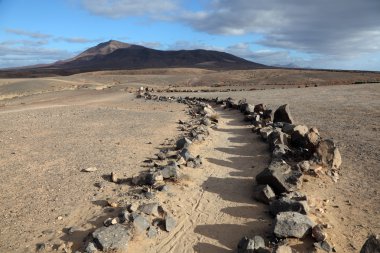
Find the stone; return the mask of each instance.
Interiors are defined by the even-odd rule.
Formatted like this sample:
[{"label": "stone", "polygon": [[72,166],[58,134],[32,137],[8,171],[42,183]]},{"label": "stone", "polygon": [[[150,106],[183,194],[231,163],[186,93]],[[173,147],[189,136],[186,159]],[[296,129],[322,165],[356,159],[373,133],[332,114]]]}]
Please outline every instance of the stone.
[{"label": "stone", "polygon": [[103,227],[96,229],[92,234],[93,239],[94,237],[94,242],[100,250],[107,252],[118,252],[122,253],[127,252],[128,243],[131,238],[131,231],[130,227],[127,227],[120,224],[116,224],[108,227]]},{"label": "stone", "polygon": [[265,204],[269,204],[270,202],[276,198],[276,196],[272,189],[269,185],[258,185],[254,187],[253,196],[254,199]]},{"label": "stone", "polygon": [[93,172],[97,171],[97,168],[95,167],[89,167],[82,170],[84,172]]},{"label": "stone", "polygon": [[156,237],[158,233],[156,228],[152,226],[150,226],[147,233],[148,238],[152,238]]},{"label": "stone", "polygon": [[179,139],[178,139],[176,143],[176,150],[181,150],[181,149],[189,147],[192,143],[191,140],[187,139],[189,138],[184,137]]},{"label": "stone", "polygon": [[273,116],[273,111],[269,109],[267,109],[263,111],[262,117],[263,121],[267,123],[272,122]]},{"label": "stone", "polygon": [[211,126],[211,122],[210,119],[206,118],[204,118],[201,120],[201,124],[205,125],[206,126]]},{"label": "stone", "polygon": [[116,183],[120,182],[119,181],[119,179],[116,173],[115,172],[111,172],[111,182]]},{"label": "stone", "polygon": [[104,226],[108,227],[109,226],[114,225],[118,223],[118,219],[116,218],[108,218],[103,222]]},{"label": "stone", "polygon": [[285,158],[291,153],[291,149],[287,146],[282,144],[275,144],[275,146],[272,152],[272,159],[283,159]]},{"label": "stone", "polygon": [[255,106],[251,104],[246,104],[246,105],[243,112],[245,114],[253,114],[254,112],[254,110]]},{"label": "stone", "polygon": [[128,211],[131,212],[135,212],[139,209],[139,205],[135,202],[133,203],[131,203],[128,207]]},{"label": "stone", "polygon": [[290,112],[289,106],[286,104],[285,104],[281,106],[275,111],[274,116],[273,122],[283,122],[291,124],[294,122]]},{"label": "stone", "polygon": [[297,165],[300,169],[302,172],[306,172],[310,170],[310,162],[306,160],[299,162]]},{"label": "stone", "polygon": [[154,185],[158,183],[160,183],[164,181],[164,178],[161,172],[153,172],[149,173],[145,176],[144,183],[142,184],[147,185]]},{"label": "stone", "polygon": [[257,104],[256,106],[255,104],[254,111],[255,113],[259,113],[262,112],[260,113],[264,112],[266,106],[263,104]]},{"label": "stone", "polygon": [[297,212],[303,214],[307,214],[309,208],[306,201],[298,201],[283,197],[283,198],[278,199],[271,202],[269,206],[269,210],[272,215],[275,216],[279,213],[282,212],[290,212],[288,211]]},{"label": "stone", "polygon": [[202,163],[202,160],[200,156],[198,154],[198,156],[190,160],[192,161],[190,161],[191,163],[190,165],[188,161],[187,165],[188,167],[197,168],[201,167]]},{"label": "stone", "polygon": [[295,125],[287,123],[285,123],[282,128],[282,131],[287,134],[291,135],[292,134],[295,127]]},{"label": "stone", "polygon": [[256,176],[256,181],[258,184],[269,185],[273,190],[276,194],[280,194],[284,192],[289,192],[297,190],[301,186],[302,182],[301,177],[302,179],[302,173],[296,170],[292,170],[290,165],[285,162],[281,160],[273,160],[269,166]]},{"label": "stone", "polygon": [[295,126],[291,135],[291,144],[293,147],[300,148],[306,148],[308,145],[307,135],[309,131],[309,129],[304,125],[299,125]]},{"label": "stone", "polygon": [[94,243],[93,242],[89,242],[86,247],[85,249],[85,253],[95,253],[99,252]]},{"label": "stone", "polygon": [[158,217],[160,217],[159,210],[158,211],[159,205],[158,203],[147,203],[149,204],[144,204],[139,206],[138,210],[139,210],[144,213],[148,215],[152,215]]},{"label": "stone", "polygon": [[176,222],[174,218],[170,215],[166,215],[165,220],[165,230],[168,232],[172,231],[176,226]]},{"label": "stone", "polygon": [[380,251],[380,238],[377,234],[377,236],[373,235],[370,235],[368,239],[366,241],[362,247],[360,251],[360,253],[379,253]]},{"label": "stone", "polygon": [[171,163],[161,168],[160,172],[163,178],[166,179],[172,179],[177,180],[179,177],[178,171],[178,167],[176,163]]},{"label": "stone", "polygon": [[328,166],[334,169],[338,169],[341,165],[342,161],[340,153],[333,140],[327,139],[319,142],[316,152],[319,158],[324,166]]},{"label": "stone", "polygon": [[181,157],[183,157],[185,161],[191,160],[195,158],[191,155],[191,154],[189,150],[187,148],[183,148],[185,149],[182,149],[180,153],[179,153]]},{"label": "stone", "polygon": [[255,251],[255,244],[254,240],[247,237],[243,237],[239,242],[237,246],[237,252],[240,253],[254,253]]},{"label": "stone", "polygon": [[315,151],[321,139],[318,130],[314,127],[310,129],[306,136],[307,137],[308,145],[308,149],[310,149],[312,153],[313,152]]},{"label": "stone", "polygon": [[160,160],[165,160],[166,158],[166,154],[164,152],[160,151],[160,152],[156,154],[157,158]]},{"label": "stone", "polygon": [[265,139],[265,142],[273,131],[273,128],[269,126],[268,127],[264,127],[259,130],[259,132],[260,134],[264,141]]},{"label": "stone", "polygon": [[310,218],[305,215],[301,214],[297,212],[282,212],[277,214],[274,225],[274,233],[276,237],[281,238],[295,237],[296,238],[303,238],[311,233],[311,230],[314,225]]},{"label": "stone", "polygon": [[314,245],[316,248],[324,250],[326,252],[333,252],[333,250],[329,243],[326,241],[320,241],[322,242],[318,242],[314,243]]},{"label": "stone", "polygon": [[318,242],[321,242],[326,240],[327,236],[324,230],[322,225],[321,224],[317,224],[317,225],[313,227],[312,231],[312,235],[314,239]]},{"label": "stone", "polygon": [[254,247],[256,250],[261,248],[265,248],[265,240],[260,236],[256,236],[258,235],[254,236],[253,241],[254,239]]},{"label": "stone", "polygon": [[150,226],[150,224],[148,220],[144,217],[141,215],[137,215],[133,220],[133,225],[135,229],[136,232],[139,233],[145,232]]},{"label": "stone", "polygon": [[287,146],[288,144],[288,138],[287,134],[283,133],[280,128],[275,128],[270,134],[267,139],[269,144],[270,150],[273,151],[276,145],[283,145]]}]

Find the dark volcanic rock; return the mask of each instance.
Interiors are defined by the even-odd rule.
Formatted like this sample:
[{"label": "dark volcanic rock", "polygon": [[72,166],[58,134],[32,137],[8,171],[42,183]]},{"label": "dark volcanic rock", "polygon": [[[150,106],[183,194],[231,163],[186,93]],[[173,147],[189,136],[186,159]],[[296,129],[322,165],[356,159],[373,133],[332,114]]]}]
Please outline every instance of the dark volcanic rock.
[{"label": "dark volcanic rock", "polygon": [[178,150],[189,147],[190,146],[192,142],[188,138],[184,137],[179,139],[178,139],[176,143],[176,149]]},{"label": "dark volcanic rock", "polygon": [[272,201],[270,204],[269,209],[270,213],[275,216],[279,213],[282,212],[290,212],[288,211],[297,212],[303,214],[307,214],[308,210],[309,209],[306,201],[298,201],[286,198],[280,198],[280,199]]},{"label": "dark volcanic rock", "polygon": [[133,220],[133,224],[136,232],[139,233],[145,232],[148,229],[150,225],[149,221],[144,217],[141,215],[137,215]]},{"label": "dark volcanic rock", "polygon": [[281,106],[275,111],[274,116],[273,122],[283,122],[291,124],[294,122],[290,112],[289,106],[286,104]]},{"label": "dark volcanic rock", "polygon": [[108,227],[102,227],[95,230],[92,234],[93,238],[94,238],[94,242],[97,247],[98,248],[103,251],[116,252],[127,252],[128,243],[131,237],[131,232],[129,227],[126,227],[120,224],[116,224]]},{"label": "dark volcanic rock", "polygon": [[253,192],[253,197],[254,199],[263,203],[268,204],[273,200],[274,200],[276,196],[272,189],[269,185],[256,185]]},{"label": "dark volcanic rock", "polygon": [[289,165],[283,161],[279,160],[273,160],[269,166],[269,167],[264,170],[256,176],[256,180],[258,184],[267,184],[273,189],[276,194],[280,194],[284,192],[288,192],[295,191],[301,185],[302,181],[301,182],[302,173],[298,171],[292,170],[290,165]]},{"label": "dark volcanic rock", "polygon": [[360,251],[360,253],[379,253],[380,251],[380,240],[379,236],[371,235],[369,237],[364,244]]},{"label": "dark volcanic rock", "polygon": [[176,222],[174,218],[170,215],[166,215],[165,220],[165,229],[168,233],[169,232],[175,228],[176,224]]},{"label": "dark volcanic rock", "polygon": [[297,212],[282,212],[277,215],[275,220],[274,229],[274,233],[276,237],[281,238],[286,238],[290,237],[303,238],[307,235],[311,233],[311,230],[314,224],[306,215],[301,214]]},{"label": "dark volcanic rock", "polygon": [[237,252],[240,253],[254,253],[255,248],[255,244],[254,240],[247,237],[243,237],[239,242],[237,246]]}]

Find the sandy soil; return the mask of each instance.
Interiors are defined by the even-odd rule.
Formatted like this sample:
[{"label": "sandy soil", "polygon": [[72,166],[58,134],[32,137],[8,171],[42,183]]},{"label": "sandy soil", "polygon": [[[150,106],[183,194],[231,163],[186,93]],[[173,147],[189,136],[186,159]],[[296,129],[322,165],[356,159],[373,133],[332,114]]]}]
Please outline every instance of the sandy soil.
[{"label": "sandy soil", "polygon": [[[13,105],[8,105],[0,109],[0,217],[0,252],[34,252],[36,243],[45,242],[60,244],[65,235],[64,229],[73,226],[79,226],[83,232],[77,235],[81,240],[86,235],[86,231],[103,222],[97,218],[103,215],[104,207],[101,203],[117,189],[116,185],[107,181],[103,178],[113,170],[123,177],[128,177],[141,170],[141,162],[156,151],[162,141],[176,134],[176,121],[183,116],[183,106],[177,104],[147,103],[141,100],[134,100],[132,94],[97,91],[71,91],[54,94],[33,96],[22,99]],[[91,173],[80,172],[87,167],[97,167],[98,171]],[[104,189],[96,188],[95,183],[103,183]],[[118,191],[126,191],[123,185]]]},{"label": "sandy soil", "polygon": [[[45,242],[58,245],[64,242],[74,242],[73,249],[79,248],[84,237],[108,217],[114,215],[119,210],[105,207],[104,200],[115,195],[121,197],[130,188],[126,185],[116,185],[107,181],[106,176],[114,170],[124,177],[129,177],[142,169],[142,161],[152,156],[163,141],[179,134],[175,121],[186,117],[183,111],[185,106],[174,103],[159,103],[137,100],[123,89],[129,84],[109,79],[99,80],[92,85],[72,90],[72,85],[91,83],[87,80],[79,81],[73,77],[63,79],[67,81],[67,86],[61,82],[56,83],[62,91],[46,90],[46,83],[33,83],[41,79],[26,80],[32,88],[20,97],[2,100],[0,108],[0,217],[0,252],[34,252],[36,243]],[[340,180],[336,184],[327,177],[311,178],[305,183],[304,190],[311,197],[312,213],[315,220],[331,224],[332,228],[328,232],[337,252],[358,252],[369,232],[380,233],[380,202],[378,182],[380,178],[378,173],[379,157],[380,86],[375,84],[320,87],[220,93],[196,93],[197,96],[246,97],[250,103],[266,103],[272,108],[285,103],[290,103],[293,116],[297,122],[318,128],[323,137],[333,137],[339,145],[343,158]],[[260,141],[241,120],[242,116],[236,112],[222,111],[220,129],[211,132],[211,137],[205,144],[193,146],[193,152],[201,154],[205,161],[203,169],[184,169],[187,179],[171,187],[169,195],[163,193],[157,197],[170,208],[179,223],[175,231],[169,234],[163,232],[155,239],[135,238],[130,244],[131,252],[230,252],[243,235],[268,235],[270,220],[265,207],[251,199],[251,190],[254,176],[266,166],[269,160],[266,145]],[[80,231],[70,236],[66,236],[65,227],[80,226]],[[92,173],[80,172],[85,168],[95,166],[99,169]],[[8,84],[9,80],[2,80],[2,84],[12,91],[19,89]],[[321,214],[317,209],[322,206],[325,212]],[[11,80],[22,87],[20,80]],[[191,93],[169,95],[196,95]],[[100,183],[104,188],[96,187]]]}]

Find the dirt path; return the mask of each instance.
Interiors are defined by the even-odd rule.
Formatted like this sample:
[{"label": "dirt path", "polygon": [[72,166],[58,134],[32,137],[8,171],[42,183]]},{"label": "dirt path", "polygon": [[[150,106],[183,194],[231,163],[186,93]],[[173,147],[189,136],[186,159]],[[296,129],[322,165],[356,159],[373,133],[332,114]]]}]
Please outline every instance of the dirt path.
[{"label": "dirt path", "polygon": [[[177,196],[173,197],[164,197],[162,201],[172,208],[171,212],[175,213],[178,224],[176,229],[169,234],[165,233],[160,235],[155,241],[150,244],[149,249],[144,248],[142,252],[201,252],[214,253],[229,252],[234,249],[243,235],[251,236],[258,235],[265,236],[268,232],[272,221],[266,212],[267,207],[254,201],[251,196],[252,192],[253,177],[267,165],[270,159],[266,144],[259,140],[242,121],[242,116],[234,111],[220,111],[221,117],[218,130],[210,130],[210,136],[206,143],[192,146],[192,153],[201,155],[205,163],[201,169],[184,169],[188,179],[171,190]],[[137,245],[136,241],[131,244],[131,251]],[[147,242],[140,241],[140,246]]]}]

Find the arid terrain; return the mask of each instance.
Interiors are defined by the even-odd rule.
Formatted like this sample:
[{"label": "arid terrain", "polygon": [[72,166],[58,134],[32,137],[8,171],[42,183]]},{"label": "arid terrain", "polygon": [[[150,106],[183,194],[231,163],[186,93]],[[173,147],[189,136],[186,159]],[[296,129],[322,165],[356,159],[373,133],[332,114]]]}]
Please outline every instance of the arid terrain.
[{"label": "arid terrain", "polygon": [[[86,73],[63,77],[0,79],[0,252],[35,252],[37,244],[43,243],[61,251],[63,243],[72,250],[83,250],[82,240],[108,217],[114,216],[122,207],[109,207],[106,200],[113,199],[122,202],[131,186],[109,182],[109,174],[114,171],[122,178],[128,178],[145,169],[143,161],[153,157],[160,147],[181,134],[177,122],[188,118],[185,105],[176,103],[147,101],[136,99],[135,91],[141,86],[164,92],[158,94],[181,96],[246,98],[252,104],[263,103],[274,109],[283,104],[289,104],[295,122],[317,127],[322,136],[336,140],[344,162],[339,172],[340,178],[336,183],[324,174],[318,177],[307,176],[303,190],[309,197],[310,211],[315,221],[329,224],[328,237],[337,252],[358,252],[370,233],[380,234],[379,158],[380,154],[380,94],[380,73],[271,69],[222,71],[192,69],[150,69],[144,70],[109,71]],[[257,234],[270,237],[271,220],[265,206],[252,199],[251,191],[255,176],[268,165],[270,158],[268,148],[243,120],[243,115],[215,107],[220,115],[219,128],[210,130],[210,135],[205,143],[193,145],[190,149],[203,157],[203,167],[198,169],[184,168],[186,180],[170,185],[168,192],[157,192],[156,200],[167,205],[177,221],[177,227],[169,233],[161,231],[156,238],[135,237],[129,244],[130,252],[233,252],[240,238]],[[289,242],[301,252],[311,252],[310,243],[300,245],[296,242]],[[82,172],[88,167],[97,167],[95,172]],[[77,228],[74,233],[67,233],[72,226]],[[179,92],[190,90],[197,92]]]}]

